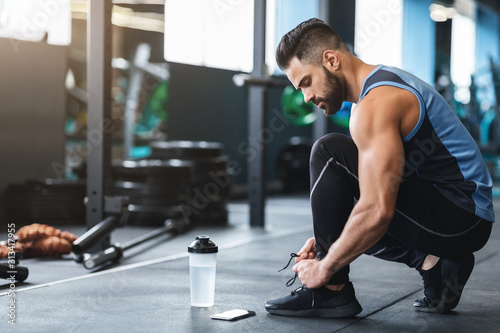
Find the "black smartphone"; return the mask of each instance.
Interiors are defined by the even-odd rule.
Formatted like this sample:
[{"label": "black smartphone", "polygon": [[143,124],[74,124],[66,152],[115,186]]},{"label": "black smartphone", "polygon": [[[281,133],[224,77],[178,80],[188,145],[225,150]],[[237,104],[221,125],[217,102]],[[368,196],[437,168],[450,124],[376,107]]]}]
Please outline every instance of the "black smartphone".
[{"label": "black smartphone", "polygon": [[254,311],[238,309],[234,309],[232,310],[226,311],[221,313],[210,315],[210,318],[220,320],[233,321],[252,316],[256,316]]}]

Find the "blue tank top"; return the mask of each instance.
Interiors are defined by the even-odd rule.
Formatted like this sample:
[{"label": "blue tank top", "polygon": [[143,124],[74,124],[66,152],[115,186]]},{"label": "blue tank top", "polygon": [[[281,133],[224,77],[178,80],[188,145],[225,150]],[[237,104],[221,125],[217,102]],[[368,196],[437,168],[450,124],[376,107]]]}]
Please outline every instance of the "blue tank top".
[{"label": "blue tank top", "polygon": [[416,172],[419,177],[433,184],[439,192],[456,205],[488,221],[494,222],[495,218],[492,201],[492,179],[476,143],[445,100],[434,88],[418,78],[400,69],[379,65],[365,80],[358,103],[372,89],[379,86],[393,86],[410,91],[417,97],[420,107],[420,114],[418,122],[414,128],[403,140],[406,162],[403,179]]}]

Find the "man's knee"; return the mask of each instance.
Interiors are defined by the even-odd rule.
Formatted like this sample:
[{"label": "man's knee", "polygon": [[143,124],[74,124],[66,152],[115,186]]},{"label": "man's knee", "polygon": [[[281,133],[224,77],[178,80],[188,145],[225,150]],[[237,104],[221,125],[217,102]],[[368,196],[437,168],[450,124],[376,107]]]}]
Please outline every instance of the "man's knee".
[{"label": "man's knee", "polygon": [[312,148],[311,155],[311,159],[317,155],[324,156],[325,152],[331,156],[335,156],[344,152],[356,152],[357,154],[357,149],[352,139],[349,137],[339,133],[329,133],[318,139],[315,143]]}]

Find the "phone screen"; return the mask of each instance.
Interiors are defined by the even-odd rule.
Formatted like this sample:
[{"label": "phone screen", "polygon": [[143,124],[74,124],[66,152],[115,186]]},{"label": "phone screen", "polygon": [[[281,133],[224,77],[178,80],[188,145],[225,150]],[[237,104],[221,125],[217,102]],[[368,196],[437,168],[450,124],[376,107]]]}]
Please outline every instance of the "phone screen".
[{"label": "phone screen", "polygon": [[232,321],[252,316],[254,316],[256,312],[252,311],[239,309],[234,309],[232,310],[227,311],[220,313],[211,315],[210,318],[214,319]]}]

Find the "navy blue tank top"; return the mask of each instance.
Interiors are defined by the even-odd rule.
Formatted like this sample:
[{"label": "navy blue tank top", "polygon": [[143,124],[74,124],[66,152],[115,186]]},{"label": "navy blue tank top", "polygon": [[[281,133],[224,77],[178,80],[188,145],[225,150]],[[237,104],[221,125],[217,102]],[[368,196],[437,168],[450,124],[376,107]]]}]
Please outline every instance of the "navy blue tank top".
[{"label": "navy blue tank top", "polygon": [[379,65],[365,80],[358,103],[372,89],[379,86],[392,86],[404,89],[411,92],[417,97],[420,107],[420,114],[418,122],[414,128],[403,140],[406,163],[403,178],[416,172],[419,177],[433,184],[435,188],[453,203],[483,219],[494,222],[495,218],[492,201],[492,179],[476,143],[447,103],[434,88],[418,78],[400,69]]}]

